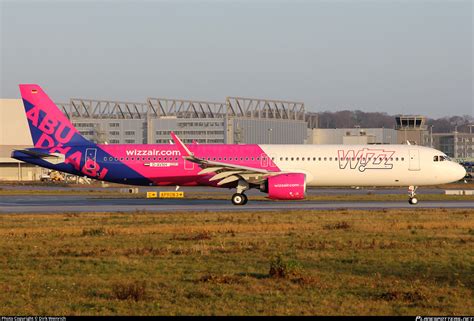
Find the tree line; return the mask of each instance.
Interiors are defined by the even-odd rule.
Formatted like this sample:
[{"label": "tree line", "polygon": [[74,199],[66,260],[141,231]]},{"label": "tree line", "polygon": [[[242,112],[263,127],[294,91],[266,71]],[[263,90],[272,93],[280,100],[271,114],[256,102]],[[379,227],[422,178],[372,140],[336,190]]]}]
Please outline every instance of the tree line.
[{"label": "tree line", "polygon": [[[334,112],[326,111],[318,113],[318,122],[319,128],[353,128],[358,126],[362,128],[395,128],[396,123],[395,116],[382,112],[366,112],[358,110],[354,111],[346,110]],[[433,133],[447,133],[456,130],[459,132],[469,132],[470,128],[469,125],[474,125],[474,117],[469,115],[465,115],[461,116],[454,116],[438,118],[426,118],[426,125],[428,130],[432,127]],[[474,132],[474,128],[472,128],[472,132]]]}]

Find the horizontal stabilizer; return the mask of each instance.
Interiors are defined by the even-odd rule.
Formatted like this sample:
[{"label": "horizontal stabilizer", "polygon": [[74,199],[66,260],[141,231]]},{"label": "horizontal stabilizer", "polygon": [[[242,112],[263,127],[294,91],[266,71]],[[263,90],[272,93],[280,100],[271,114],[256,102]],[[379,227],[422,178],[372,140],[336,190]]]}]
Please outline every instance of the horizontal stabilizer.
[{"label": "horizontal stabilizer", "polygon": [[40,158],[52,164],[56,164],[63,163],[65,160],[65,155],[58,153],[49,153],[24,149],[26,150],[15,150],[11,153],[13,157],[13,153],[18,152],[37,158]]}]

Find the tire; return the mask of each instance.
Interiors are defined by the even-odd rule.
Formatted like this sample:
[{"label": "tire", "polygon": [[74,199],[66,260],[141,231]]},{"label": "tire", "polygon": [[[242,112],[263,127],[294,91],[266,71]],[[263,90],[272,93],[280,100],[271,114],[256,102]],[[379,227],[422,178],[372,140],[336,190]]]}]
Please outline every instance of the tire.
[{"label": "tire", "polygon": [[414,205],[416,205],[418,202],[417,198],[415,197],[409,199],[409,204]]},{"label": "tire", "polygon": [[232,197],[232,203],[235,205],[244,205],[247,201],[247,196],[246,198],[245,194],[235,193]]}]

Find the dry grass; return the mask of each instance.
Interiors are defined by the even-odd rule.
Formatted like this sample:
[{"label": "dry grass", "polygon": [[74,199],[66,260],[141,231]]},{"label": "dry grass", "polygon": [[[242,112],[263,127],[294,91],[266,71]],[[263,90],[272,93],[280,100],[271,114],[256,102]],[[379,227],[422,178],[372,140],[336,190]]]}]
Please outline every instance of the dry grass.
[{"label": "dry grass", "polygon": [[332,315],[339,314],[362,315],[472,315],[474,255],[474,209],[414,209],[410,210],[354,211],[294,211],[247,213],[90,213],[0,215],[0,315],[6,315],[212,315]]}]

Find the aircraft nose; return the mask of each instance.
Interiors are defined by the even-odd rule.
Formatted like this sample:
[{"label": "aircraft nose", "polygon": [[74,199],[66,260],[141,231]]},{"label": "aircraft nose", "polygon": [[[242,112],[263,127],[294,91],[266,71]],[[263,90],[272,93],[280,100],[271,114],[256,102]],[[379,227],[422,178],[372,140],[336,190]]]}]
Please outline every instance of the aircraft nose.
[{"label": "aircraft nose", "polygon": [[464,178],[466,175],[466,170],[463,166],[459,164],[455,164],[456,166],[454,171],[455,173],[456,180],[460,180]]}]

